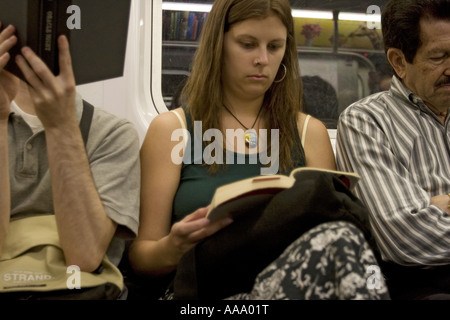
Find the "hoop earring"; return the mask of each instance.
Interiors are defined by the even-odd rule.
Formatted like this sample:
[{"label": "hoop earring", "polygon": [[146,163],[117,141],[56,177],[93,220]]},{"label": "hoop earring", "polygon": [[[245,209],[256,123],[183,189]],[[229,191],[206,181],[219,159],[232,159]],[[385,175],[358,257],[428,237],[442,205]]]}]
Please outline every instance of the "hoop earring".
[{"label": "hoop earring", "polygon": [[284,70],[284,74],[282,78],[278,80],[274,80],[273,82],[275,83],[279,83],[283,81],[285,78],[287,74],[287,70],[286,66],[282,63],[281,62],[281,66],[283,66]]}]

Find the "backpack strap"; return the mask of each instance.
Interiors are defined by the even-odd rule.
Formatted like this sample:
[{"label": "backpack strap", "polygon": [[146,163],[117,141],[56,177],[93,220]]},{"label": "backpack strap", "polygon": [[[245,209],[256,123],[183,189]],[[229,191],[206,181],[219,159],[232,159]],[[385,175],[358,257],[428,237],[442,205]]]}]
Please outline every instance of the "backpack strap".
[{"label": "backpack strap", "polygon": [[94,107],[88,102],[84,100],[83,101],[83,111],[82,116],[80,122],[80,128],[84,143],[86,145],[89,133],[93,115],[94,109]]}]

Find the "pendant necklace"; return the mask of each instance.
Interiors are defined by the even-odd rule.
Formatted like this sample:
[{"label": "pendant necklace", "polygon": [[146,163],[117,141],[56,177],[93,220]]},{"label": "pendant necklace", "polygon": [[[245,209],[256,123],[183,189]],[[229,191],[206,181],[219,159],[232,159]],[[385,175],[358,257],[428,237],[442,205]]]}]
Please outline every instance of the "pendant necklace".
[{"label": "pendant necklace", "polygon": [[244,139],[246,144],[250,149],[255,148],[258,144],[258,137],[255,129],[253,129],[258,119],[262,109],[262,105],[260,108],[256,118],[253,124],[250,128],[246,127],[225,105],[223,105],[225,108],[241,126],[245,128],[246,130],[244,133]]}]

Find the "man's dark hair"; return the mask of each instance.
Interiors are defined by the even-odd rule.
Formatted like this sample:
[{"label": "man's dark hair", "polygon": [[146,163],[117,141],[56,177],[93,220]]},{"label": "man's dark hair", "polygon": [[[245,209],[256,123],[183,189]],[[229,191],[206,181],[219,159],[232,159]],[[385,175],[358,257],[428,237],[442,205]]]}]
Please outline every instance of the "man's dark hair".
[{"label": "man's dark hair", "polygon": [[384,46],[386,51],[390,48],[396,48],[401,50],[405,56],[406,62],[412,63],[417,51],[421,45],[420,36],[420,19],[424,18],[450,20],[450,0],[390,0],[386,5],[382,14],[382,30],[384,42]]}]

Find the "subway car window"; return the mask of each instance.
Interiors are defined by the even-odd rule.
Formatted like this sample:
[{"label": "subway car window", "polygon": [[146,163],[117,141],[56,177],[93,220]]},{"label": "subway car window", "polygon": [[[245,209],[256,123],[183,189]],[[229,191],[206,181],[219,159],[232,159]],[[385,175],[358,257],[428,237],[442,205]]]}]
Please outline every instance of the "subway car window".
[{"label": "subway car window", "polygon": [[[330,131],[335,129],[340,112],[352,103],[369,94],[388,89],[392,72],[384,54],[381,29],[381,11],[386,0],[290,0],[294,19],[299,62],[303,84],[303,111],[321,119]],[[190,0],[188,1],[162,1],[162,59],[161,86],[163,98],[167,109],[173,109],[180,105],[179,93],[189,74],[190,66],[204,22],[214,0]]]}]

